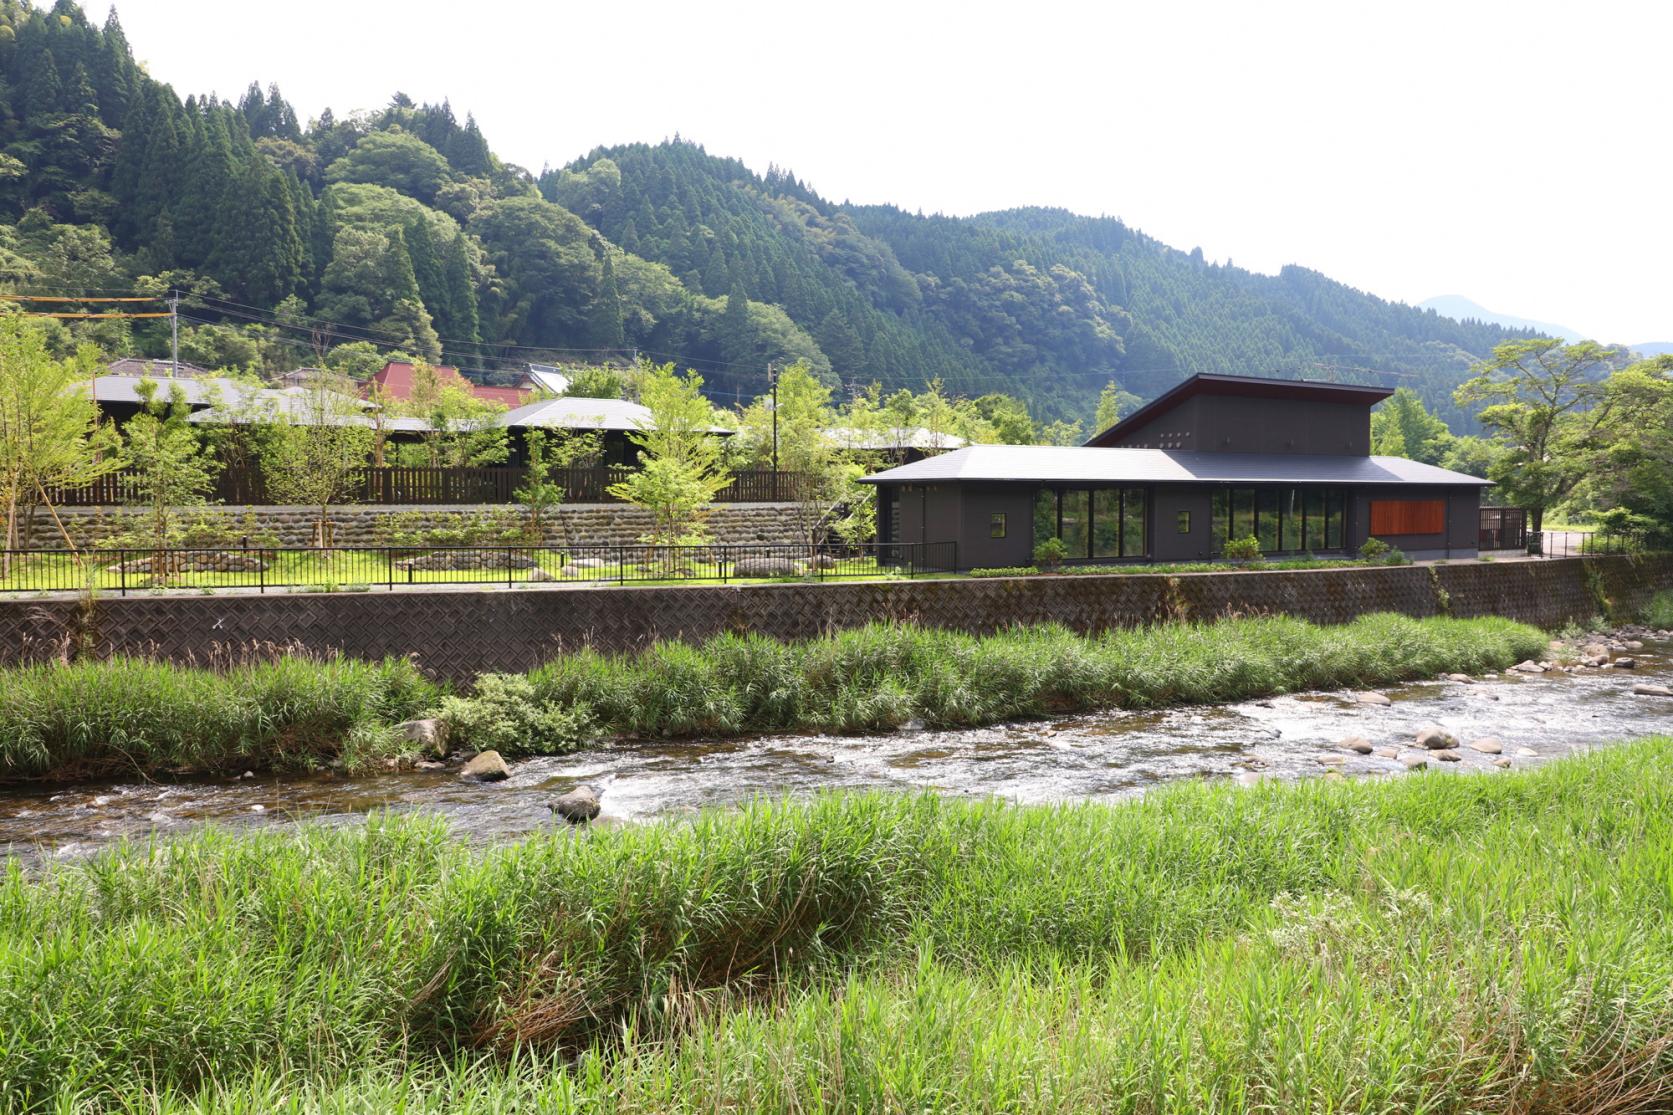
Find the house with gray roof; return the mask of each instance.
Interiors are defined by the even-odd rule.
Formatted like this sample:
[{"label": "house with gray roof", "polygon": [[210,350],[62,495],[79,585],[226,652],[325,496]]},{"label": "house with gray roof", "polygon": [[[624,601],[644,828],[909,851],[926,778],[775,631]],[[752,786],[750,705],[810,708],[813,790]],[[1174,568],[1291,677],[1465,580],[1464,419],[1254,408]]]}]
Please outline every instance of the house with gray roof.
[{"label": "house with gray roof", "polygon": [[1477,552],[1483,479],[1400,458],[1370,455],[1370,409],[1393,392],[1379,387],[1207,374],[1192,377],[1078,447],[975,445],[886,470],[865,479],[877,488],[880,542],[957,542],[959,568],[1028,566],[1038,543],[1061,538],[1073,563],[1200,561],[1222,556],[1228,540],[1254,537],[1265,555],[1352,554],[1369,538],[1378,538],[1416,558],[1473,557]]}]

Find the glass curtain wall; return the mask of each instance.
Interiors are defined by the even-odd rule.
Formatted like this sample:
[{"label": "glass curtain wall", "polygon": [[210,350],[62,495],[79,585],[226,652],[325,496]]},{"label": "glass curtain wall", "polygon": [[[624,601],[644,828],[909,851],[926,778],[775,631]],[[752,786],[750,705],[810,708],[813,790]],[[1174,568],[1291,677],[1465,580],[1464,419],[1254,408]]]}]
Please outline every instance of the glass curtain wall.
[{"label": "glass curtain wall", "polygon": [[1148,492],[1144,489],[1080,488],[1046,489],[1036,493],[1034,517],[1034,541],[1036,545],[1051,538],[1060,538],[1066,544],[1069,560],[1141,558],[1148,555],[1146,532]]},{"label": "glass curtain wall", "polygon": [[1229,488],[1217,490],[1212,497],[1211,545],[1215,554],[1223,553],[1228,539],[1256,538],[1262,553],[1295,553],[1339,549],[1343,547],[1345,494],[1327,489],[1271,488]]}]

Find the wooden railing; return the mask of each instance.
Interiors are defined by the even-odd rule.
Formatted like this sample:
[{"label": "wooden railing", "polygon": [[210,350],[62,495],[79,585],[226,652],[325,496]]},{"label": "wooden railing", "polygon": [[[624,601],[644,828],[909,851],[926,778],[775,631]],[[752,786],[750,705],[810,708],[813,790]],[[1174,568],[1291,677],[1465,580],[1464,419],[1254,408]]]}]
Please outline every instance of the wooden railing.
[{"label": "wooden railing", "polygon": [[[353,502],[390,505],[497,504],[514,503],[516,491],[526,482],[527,469],[520,466],[463,467],[388,467],[360,469]],[[754,503],[798,500],[806,486],[800,474],[765,471],[738,472],[716,498],[719,503]],[[608,488],[629,478],[635,470],[629,466],[601,466],[554,470],[552,480],[563,488],[565,502],[618,502]],[[137,502],[139,489],[133,472],[110,473],[85,487],[49,490],[48,495],[54,505],[68,507],[113,506]],[[271,504],[265,483],[258,468],[227,468],[218,473],[208,498],[213,502],[237,506]]]}]

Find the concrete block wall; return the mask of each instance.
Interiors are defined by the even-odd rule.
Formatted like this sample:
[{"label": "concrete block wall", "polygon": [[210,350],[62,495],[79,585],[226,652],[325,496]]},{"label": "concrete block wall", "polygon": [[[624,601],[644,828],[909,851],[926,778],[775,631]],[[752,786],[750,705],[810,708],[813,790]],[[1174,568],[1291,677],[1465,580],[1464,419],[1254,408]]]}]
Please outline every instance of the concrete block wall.
[{"label": "concrete block wall", "polygon": [[1673,558],[1599,558],[1551,561],[1182,575],[1124,575],[785,584],[409,591],[332,594],[100,597],[89,606],[72,599],[0,599],[0,661],[41,660],[72,653],[152,655],[180,662],[214,662],[251,645],[290,646],[367,658],[408,654],[434,675],[467,682],[479,672],[525,670],[567,649],[588,645],[610,651],[635,650],[659,639],[701,640],[723,632],[755,632],[782,639],[803,638],[879,619],[981,633],[1020,623],[1058,622],[1083,632],[1176,619],[1209,620],[1231,615],[1290,614],[1321,623],[1340,623],[1374,611],[1456,616],[1501,615],[1551,629],[1596,617],[1606,604],[1626,619],[1659,590],[1673,588]]},{"label": "concrete block wall", "polygon": [[[337,546],[387,546],[390,515],[401,515],[404,529],[453,526],[463,517],[504,521],[509,526],[523,520],[527,513],[519,506],[505,505],[342,506],[331,510]],[[652,527],[650,513],[626,504],[600,503],[562,505],[550,516],[545,538],[549,545],[628,545],[639,541]],[[249,535],[252,545],[307,546],[314,542],[317,511],[293,506],[257,507],[209,507],[201,510],[202,517],[218,525],[232,541]],[[716,504],[711,510],[707,525],[717,541],[729,543],[785,543],[797,541],[788,504]],[[128,508],[64,508],[58,512],[78,548],[94,546],[121,533],[137,522],[143,512]],[[61,548],[61,537],[51,523],[37,520],[34,541],[38,549]]]}]

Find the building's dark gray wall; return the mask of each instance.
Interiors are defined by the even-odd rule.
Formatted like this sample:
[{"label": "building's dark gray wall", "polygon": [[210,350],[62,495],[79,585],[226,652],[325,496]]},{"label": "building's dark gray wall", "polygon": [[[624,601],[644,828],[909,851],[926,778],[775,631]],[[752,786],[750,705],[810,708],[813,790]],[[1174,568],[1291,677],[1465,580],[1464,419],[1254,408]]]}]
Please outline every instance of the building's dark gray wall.
[{"label": "building's dark gray wall", "polygon": [[961,511],[963,502],[961,486],[955,483],[926,485],[903,485],[896,489],[901,533],[896,541],[908,543],[963,541],[962,533],[963,523]]},{"label": "building's dark gray wall", "polygon": [[1345,404],[1322,401],[1202,395],[1188,399],[1125,435],[1118,444],[1122,447],[1192,450],[1214,452],[1370,455],[1370,410],[1362,404]]},{"label": "building's dark gray wall", "polygon": [[[1162,487],[1154,490],[1151,506],[1151,557],[1157,562],[1184,562],[1205,560],[1211,557],[1211,511],[1212,489],[1207,487]],[[1178,513],[1182,511],[1190,512],[1190,531],[1186,535],[1178,532]]]},{"label": "building's dark gray wall", "polygon": [[1370,503],[1375,500],[1444,500],[1447,504],[1446,531],[1441,534],[1411,535],[1380,535],[1376,536],[1417,559],[1475,556],[1479,541],[1480,489],[1473,487],[1413,487],[1364,488],[1356,492],[1350,504],[1347,547],[1354,551],[1370,536]]},{"label": "building's dark gray wall", "polygon": [[[962,568],[989,568],[1023,566],[1031,563],[1033,548],[1033,508],[1036,490],[1033,485],[972,485],[965,488],[962,507],[963,531],[953,536],[959,540],[958,562]],[[991,522],[993,514],[1004,514],[1006,518],[1006,538],[998,539],[991,538]]]}]

